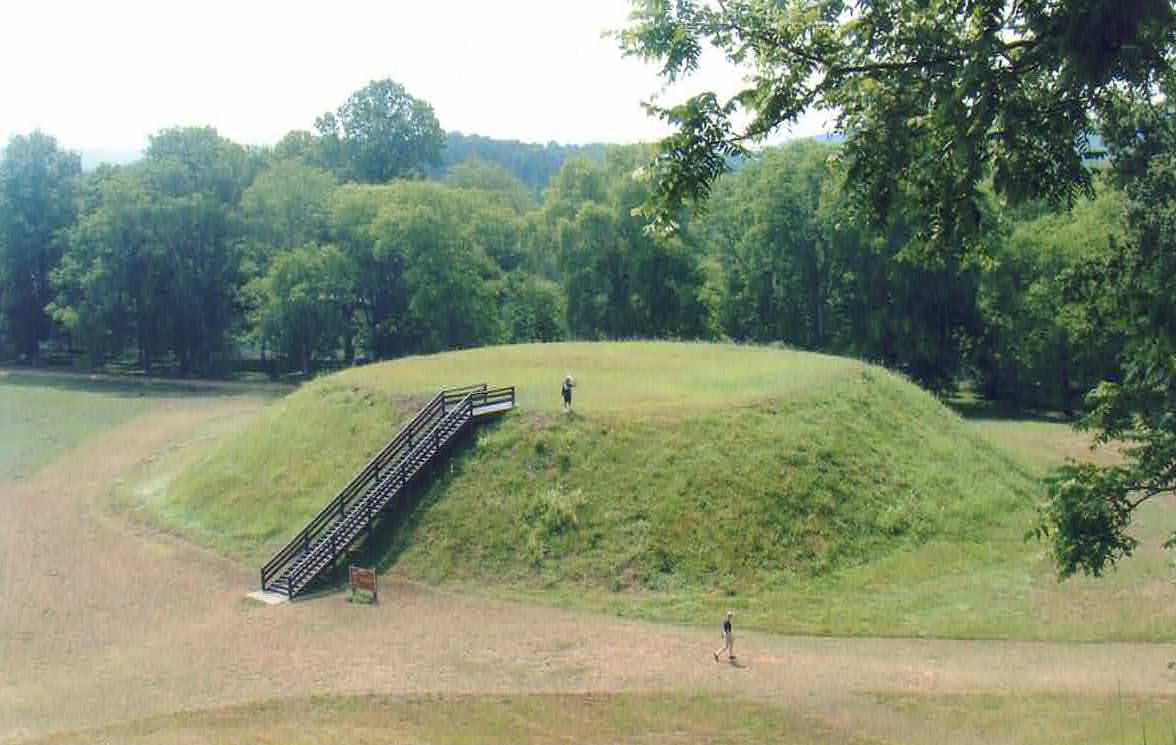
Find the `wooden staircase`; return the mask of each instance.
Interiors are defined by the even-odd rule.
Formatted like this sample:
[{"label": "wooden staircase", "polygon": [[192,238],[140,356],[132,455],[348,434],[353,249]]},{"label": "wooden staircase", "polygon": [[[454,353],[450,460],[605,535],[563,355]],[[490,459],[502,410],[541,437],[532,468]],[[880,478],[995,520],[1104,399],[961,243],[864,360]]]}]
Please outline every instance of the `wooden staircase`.
[{"label": "wooden staircase", "polygon": [[284,594],[293,599],[333,571],[339,558],[353,547],[362,537],[370,535],[374,524],[385,511],[401,502],[409,488],[433,470],[463,433],[478,421],[512,410],[515,405],[515,387],[489,388],[485,383],[479,385],[441,391],[406,424],[401,430],[303,530],[261,569],[262,590]]}]

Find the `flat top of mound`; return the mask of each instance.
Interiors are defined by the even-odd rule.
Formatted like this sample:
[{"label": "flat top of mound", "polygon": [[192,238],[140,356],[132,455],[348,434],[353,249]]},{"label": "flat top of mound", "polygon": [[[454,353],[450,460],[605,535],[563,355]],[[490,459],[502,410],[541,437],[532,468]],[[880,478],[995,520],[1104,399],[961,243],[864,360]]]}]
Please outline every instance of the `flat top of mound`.
[{"label": "flat top of mound", "polygon": [[670,416],[814,393],[833,382],[859,373],[867,366],[851,359],[789,350],[728,344],[649,342],[586,343],[582,342],[491,347],[409,358],[352,369],[326,379],[331,384],[356,387],[393,397],[424,395],[441,389],[485,382],[493,386],[516,385],[519,408],[527,412],[554,412],[561,411],[560,384],[567,373],[576,379],[574,402],[576,409],[589,414]]}]

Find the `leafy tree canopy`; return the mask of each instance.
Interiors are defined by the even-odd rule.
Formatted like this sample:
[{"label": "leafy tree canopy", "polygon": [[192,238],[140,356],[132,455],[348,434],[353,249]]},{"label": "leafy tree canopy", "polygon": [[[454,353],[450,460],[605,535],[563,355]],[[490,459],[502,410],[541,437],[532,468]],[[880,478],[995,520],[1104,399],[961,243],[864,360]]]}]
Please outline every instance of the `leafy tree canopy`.
[{"label": "leafy tree canopy", "polygon": [[980,220],[977,185],[991,177],[998,195],[1015,199],[1038,195],[1062,203],[1090,190],[1090,173],[1082,158],[1109,90],[1146,88],[1169,62],[1176,20],[1170,0],[874,0],[633,0],[632,21],[618,36],[624,52],[657,63],[668,82],[694,73],[708,44],[747,71],[746,87],[727,101],[707,92],[673,106],[650,105],[651,111],[678,129],[664,141],[649,171],[656,185],[644,209],[662,228],[672,228],[677,210],[686,202],[704,197],[731,157],[810,110],[830,111],[845,134],[849,184],[872,217],[886,217],[897,198],[910,196],[925,215],[920,227],[932,247],[959,246],[976,233]]},{"label": "leafy tree canopy", "polygon": [[262,172],[242,194],[241,209],[250,236],[256,243],[257,251],[263,256],[275,250],[288,250],[311,243],[322,241],[328,230],[330,200],[337,183],[332,175],[295,159],[279,161]]},{"label": "leafy tree canopy", "polygon": [[[1081,572],[1097,576],[1134,552],[1139,542],[1130,529],[1135,510],[1148,500],[1176,493],[1176,296],[1171,279],[1176,273],[1176,104],[1176,79],[1169,77],[1163,86],[1165,95],[1116,95],[1109,103],[1105,127],[1117,177],[1126,192],[1127,237],[1117,242],[1091,274],[1102,302],[1092,307],[1101,313],[1100,320],[1125,338],[1120,377],[1100,383],[1088,396],[1089,413],[1081,425],[1095,433],[1100,442],[1120,442],[1126,456],[1123,465],[1103,468],[1077,462],[1064,467],[1053,477],[1037,533],[1049,537],[1054,557],[1062,577]],[[1166,545],[1176,545],[1176,531]]]},{"label": "leafy tree canopy", "polygon": [[76,181],[81,172],[80,157],[75,153],[60,149],[53,137],[37,131],[26,136],[18,135],[11,139],[0,161],[0,315],[9,329],[18,351],[30,357],[37,356],[39,342],[48,336],[50,323],[45,307],[53,297],[50,274],[62,256],[64,231],[74,222],[76,210],[74,196]]},{"label": "leafy tree canopy", "polygon": [[[335,113],[328,113],[316,119],[316,128],[320,136],[323,160],[348,178],[367,183],[383,183],[396,178],[423,174],[426,166],[440,164],[445,138],[444,134],[430,104],[409,94],[403,86],[389,79],[372,82],[352,95]],[[296,148],[297,142],[288,142],[287,147]]]}]

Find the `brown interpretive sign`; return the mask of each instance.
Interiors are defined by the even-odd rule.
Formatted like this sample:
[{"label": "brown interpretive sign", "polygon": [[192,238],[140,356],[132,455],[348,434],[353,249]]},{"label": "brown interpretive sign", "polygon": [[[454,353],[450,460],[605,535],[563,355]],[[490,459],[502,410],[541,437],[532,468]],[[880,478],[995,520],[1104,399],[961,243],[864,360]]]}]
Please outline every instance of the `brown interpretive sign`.
[{"label": "brown interpretive sign", "polygon": [[372,603],[378,602],[377,585],[377,576],[375,570],[354,566],[350,566],[350,575],[351,601],[355,600],[357,589],[370,593]]}]

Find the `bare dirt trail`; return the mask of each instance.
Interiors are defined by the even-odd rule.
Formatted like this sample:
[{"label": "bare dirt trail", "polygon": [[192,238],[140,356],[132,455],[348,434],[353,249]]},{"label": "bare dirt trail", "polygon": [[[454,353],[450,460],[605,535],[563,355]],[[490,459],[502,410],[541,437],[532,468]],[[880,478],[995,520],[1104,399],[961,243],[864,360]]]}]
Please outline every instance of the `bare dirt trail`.
[{"label": "bare dirt trail", "polygon": [[250,398],[179,400],[84,445],[25,481],[0,485],[0,742],[182,710],[198,710],[267,698],[335,693],[454,693],[576,691],[721,690],[770,699],[831,719],[841,704],[880,695],[1000,694],[1172,695],[1176,680],[1166,667],[1170,649],[1148,644],[1088,644],[796,638],[742,632],[737,642],[744,668],[714,663],[709,654],[718,637],[710,632],[445,593],[406,582],[383,580],[380,607],[352,606],[340,594],[280,607],[261,607],[243,600],[257,582],[256,572],[182,541],[135,526],[103,507],[112,480],[214,419],[252,416],[262,404]]}]

